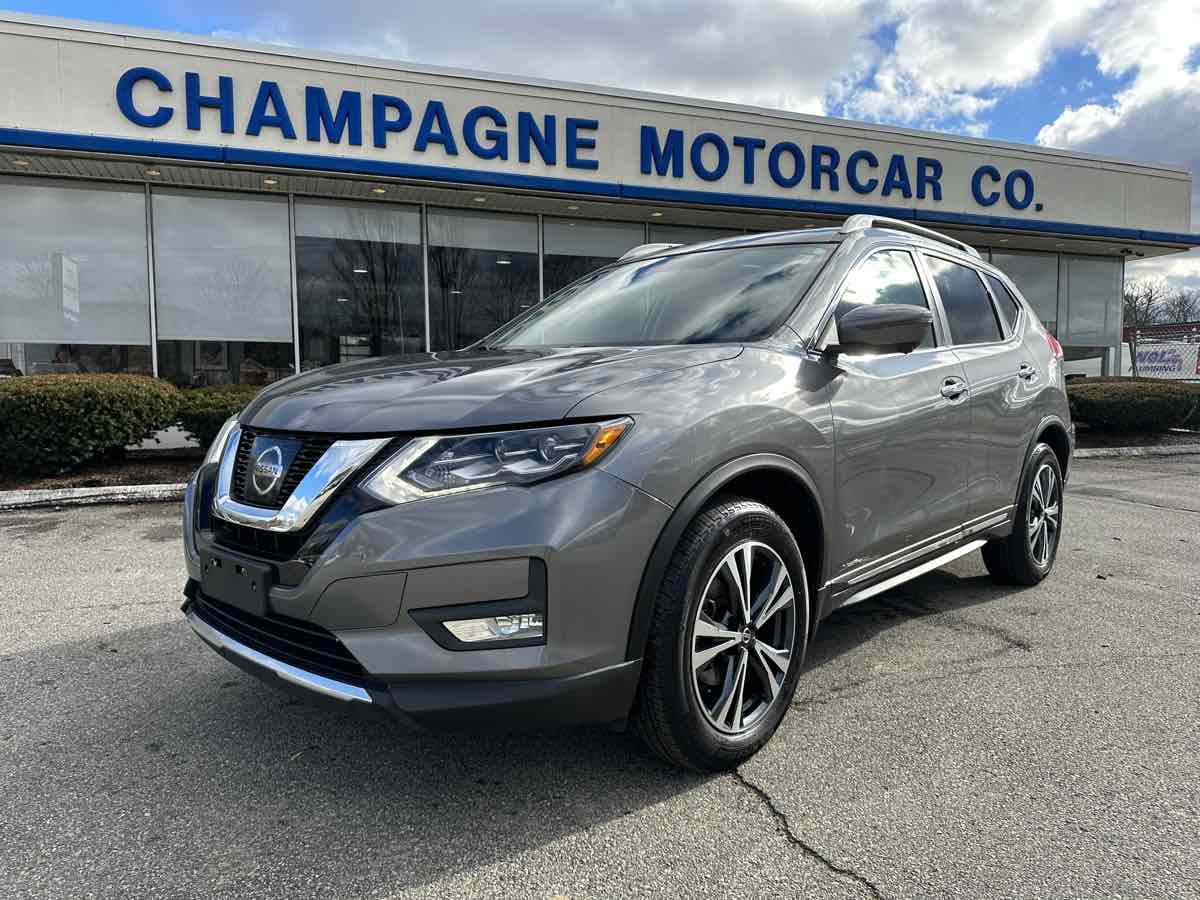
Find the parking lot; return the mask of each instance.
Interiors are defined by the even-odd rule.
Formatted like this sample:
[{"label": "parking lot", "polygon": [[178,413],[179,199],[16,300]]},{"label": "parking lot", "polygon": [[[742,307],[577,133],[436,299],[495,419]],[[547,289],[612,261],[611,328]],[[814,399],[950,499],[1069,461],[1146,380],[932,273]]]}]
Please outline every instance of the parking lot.
[{"label": "parking lot", "polygon": [[995,587],[976,554],[879,598],[838,613],[824,624],[789,716],[769,746],[736,774],[704,778],[669,770],[627,737],[599,729],[505,737],[416,734],[307,706],[243,674],[199,643],[178,614],[184,576],[175,504],[0,514],[0,897],[297,897],[743,895],[846,897],[1200,897],[1200,456],[1166,459],[1078,461],[1073,472],[1057,569],[1045,584],[1027,591]]}]

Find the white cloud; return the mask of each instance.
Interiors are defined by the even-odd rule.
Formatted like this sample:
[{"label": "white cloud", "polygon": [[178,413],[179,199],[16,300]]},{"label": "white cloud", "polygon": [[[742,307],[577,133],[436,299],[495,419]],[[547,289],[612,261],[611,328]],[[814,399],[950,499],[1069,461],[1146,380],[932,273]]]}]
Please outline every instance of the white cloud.
[{"label": "white cloud", "polygon": [[[1110,5],[1094,18],[1086,46],[1097,55],[1099,71],[1112,77],[1132,73],[1132,82],[1108,104],[1089,103],[1077,108],[1069,107],[1037,133],[1039,144],[1184,166],[1193,172],[1191,230],[1200,230],[1200,184],[1195,180],[1200,172],[1200,72],[1188,70],[1189,57],[1200,40],[1200,6],[1191,0],[1164,0],[1154,3]],[[1132,263],[1127,270],[1128,277],[1165,276],[1173,286],[1200,287],[1200,253],[1193,253]]]},{"label": "white cloud", "polygon": [[1169,286],[1176,289],[1200,290],[1200,252],[1194,251],[1186,254],[1160,257],[1129,263],[1126,268],[1126,279],[1164,278]]},{"label": "white cloud", "polygon": [[908,2],[895,1],[887,13],[896,33],[895,45],[855,91],[843,87],[838,95],[848,97],[843,108],[847,115],[928,127],[955,127],[971,135],[986,132],[987,124],[980,118],[997,103],[999,93],[1029,83],[1051,59],[1055,49],[1074,41],[1096,5],[1096,0],[1016,0],[1000,3],[982,0],[919,0]]},{"label": "white cloud", "polygon": [[[229,36],[434,64],[695,96],[818,114],[825,111],[826,86],[864,68],[876,51],[868,37],[880,0],[773,0],[752,4],[734,0],[613,0],[609,2],[565,3],[560,0],[513,0],[503,3],[409,3],[390,8],[374,0],[340,0],[335,11],[323,0],[256,0],[249,25]],[[205,15],[224,21],[245,20],[249,9],[237,0],[211,0]]]}]

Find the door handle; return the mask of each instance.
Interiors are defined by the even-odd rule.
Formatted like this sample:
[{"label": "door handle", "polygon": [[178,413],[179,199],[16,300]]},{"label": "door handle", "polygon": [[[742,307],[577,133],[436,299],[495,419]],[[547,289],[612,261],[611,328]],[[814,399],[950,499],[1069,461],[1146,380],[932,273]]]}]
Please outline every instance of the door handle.
[{"label": "door handle", "polygon": [[1037,373],[1034,367],[1030,364],[1026,362],[1019,364],[1017,372],[1019,377],[1024,380],[1028,381],[1032,380],[1036,377]]},{"label": "door handle", "polygon": [[961,378],[955,377],[949,377],[943,381],[940,391],[942,396],[947,399],[954,401],[966,395],[968,391],[967,383]]}]

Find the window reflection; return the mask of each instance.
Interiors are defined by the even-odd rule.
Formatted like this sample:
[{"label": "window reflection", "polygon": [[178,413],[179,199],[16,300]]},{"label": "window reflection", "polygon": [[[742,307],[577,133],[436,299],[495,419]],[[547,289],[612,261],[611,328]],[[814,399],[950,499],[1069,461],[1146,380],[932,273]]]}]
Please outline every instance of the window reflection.
[{"label": "window reflection", "polygon": [[293,348],[291,343],[272,342],[222,341],[160,341],[158,345],[160,377],[166,378],[181,386],[203,386],[227,384],[264,385],[293,374]]},{"label": "window reflection", "polygon": [[[839,317],[855,306],[873,304],[905,304],[930,308],[911,254],[900,250],[884,250],[871,255],[857,267],[848,279],[839,302]],[[918,347],[923,349],[935,346],[934,330],[932,324]]]},{"label": "window reflection", "polygon": [[4,213],[0,220],[0,374],[55,372],[149,372],[149,295],[146,250],[145,196],[143,189],[87,184],[67,184],[3,177]]},{"label": "window reflection", "polygon": [[428,213],[431,340],[432,350],[460,349],[472,343],[538,302],[537,219],[523,216],[441,210]]},{"label": "window reflection", "polygon": [[296,203],[296,242],[301,366],[303,370],[357,358],[423,351],[425,347],[425,319],[419,210],[380,204],[348,204],[314,201]]},{"label": "window reflection", "polygon": [[543,281],[545,293],[549,295],[594,270],[617,259],[630,249],[644,243],[644,228],[639,224],[612,223],[567,219],[544,219]]},{"label": "window reflection", "polygon": [[613,346],[753,340],[780,324],[792,310],[830,253],[828,245],[782,245],[731,250],[702,251],[626,263],[585,279],[548,300],[534,312],[493,338],[497,346]]},{"label": "window reflection", "polygon": [[239,383],[262,384],[292,373],[291,273],[288,210],[286,199],[206,192],[155,192],[153,196],[156,290],[160,375],[182,385]]}]

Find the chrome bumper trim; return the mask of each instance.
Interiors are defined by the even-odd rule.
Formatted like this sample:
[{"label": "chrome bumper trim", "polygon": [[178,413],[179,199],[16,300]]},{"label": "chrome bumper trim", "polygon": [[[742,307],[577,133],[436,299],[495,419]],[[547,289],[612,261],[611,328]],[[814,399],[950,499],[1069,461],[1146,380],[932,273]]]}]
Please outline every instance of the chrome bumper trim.
[{"label": "chrome bumper trim", "polygon": [[309,672],[268,656],[215,629],[197,616],[190,608],[186,613],[187,622],[201,639],[218,651],[227,651],[269,670],[282,679],[291,683],[335,699],[352,702],[373,703],[371,696],[365,689]]},{"label": "chrome bumper trim", "polygon": [[236,426],[228,437],[221,459],[213,508],[216,515],[231,522],[274,532],[293,532],[303,529],[345,480],[390,442],[388,437],[356,440],[340,440],[331,445],[313,467],[306,473],[280,510],[270,510],[241,503],[231,498],[231,487],[241,428]]}]

